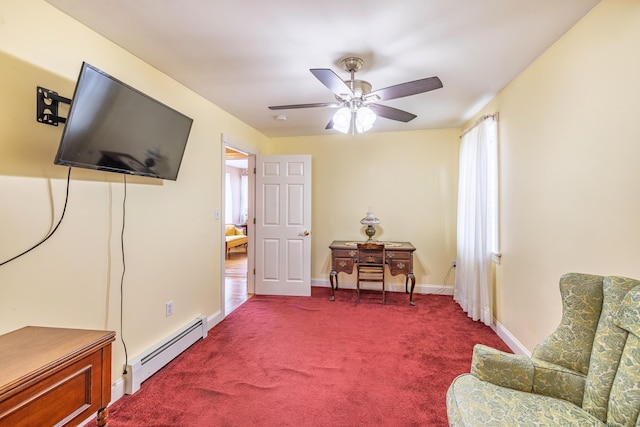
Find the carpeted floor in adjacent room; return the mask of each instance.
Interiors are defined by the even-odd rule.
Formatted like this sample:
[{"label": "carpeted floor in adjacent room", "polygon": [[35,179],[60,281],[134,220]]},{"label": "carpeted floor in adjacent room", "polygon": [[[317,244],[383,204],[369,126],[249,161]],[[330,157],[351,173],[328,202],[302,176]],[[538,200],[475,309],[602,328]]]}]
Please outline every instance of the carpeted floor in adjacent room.
[{"label": "carpeted floor in adjacent room", "polygon": [[481,323],[471,321],[449,295],[415,295],[416,307],[410,307],[405,293],[387,293],[387,305],[382,306],[380,292],[364,292],[361,305],[355,304],[355,290],[339,290],[335,302],[329,302],[330,289],[313,287],[311,297],[254,296],[210,331],[208,337],[198,342],[143,384],[140,391],[131,396],[124,396],[110,407],[109,427],[170,426],[428,426],[447,426],[445,392],[455,376],[469,371],[473,345],[480,342],[509,352],[507,347],[493,331]]}]

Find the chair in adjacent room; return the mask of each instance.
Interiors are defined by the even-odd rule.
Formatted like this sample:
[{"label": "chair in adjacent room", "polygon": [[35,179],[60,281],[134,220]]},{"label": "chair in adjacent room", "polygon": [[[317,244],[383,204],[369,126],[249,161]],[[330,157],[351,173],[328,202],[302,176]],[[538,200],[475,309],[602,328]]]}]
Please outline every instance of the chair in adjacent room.
[{"label": "chair in adjacent room", "polygon": [[244,230],[238,227],[233,224],[225,224],[225,251],[227,258],[230,258],[230,250],[235,247],[242,246],[247,250],[248,238]]},{"label": "chair in adjacent room", "polygon": [[357,296],[357,303],[360,303],[360,282],[378,282],[382,284],[382,303],[385,304],[385,261],[386,257],[384,244],[374,243],[359,243],[357,246],[357,282],[356,286]]}]

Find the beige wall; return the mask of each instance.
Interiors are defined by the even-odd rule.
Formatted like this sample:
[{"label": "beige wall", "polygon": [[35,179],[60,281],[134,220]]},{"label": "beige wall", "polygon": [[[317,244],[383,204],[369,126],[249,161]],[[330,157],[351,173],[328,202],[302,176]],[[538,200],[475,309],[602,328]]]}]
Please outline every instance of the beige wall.
[{"label": "beige wall", "polygon": [[[52,238],[30,253],[0,268],[0,334],[27,325],[38,325],[117,330],[118,340],[114,346],[113,378],[119,378],[124,360],[124,351],[119,339],[125,337],[130,359],[200,315],[209,316],[221,311],[220,267],[223,258],[220,221],[214,221],[214,211],[221,208],[222,134],[229,135],[245,144],[261,149],[267,141],[265,137],[125,51],[69,18],[41,0],[4,0],[0,9],[0,94],[0,201],[0,263],[41,240],[60,216],[65,196],[67,168],[52,165],[63,128],[37,124],[35,117],[36,86],[40,85],[71,98],[82,61],[87,61],[193,118],[194,122],[179,176],[176,182],[129,178],[127,188],[125,243],[126,271],[124,282],[124,331],[120,331],[120,279],[122,272],[120,233],[122,225],[123,180],[120,175],[73,169],[67,211],[61,226]],[[165,302],[174,301],[174,316],[165,318]]]},{"label": "beige wall", "polygon": [[567,271],[640,278],[640,142],[638,123],[640,111],[640,2],[633,0],[605,0],[502,91],[482,113],[500,112],[501,233],[502,263],[498,268],[497,299],[497,320],[529,350],[541,339],[555,329],[561,317],[558,277]]},{"label": "beige wall", "polygon": [[[367,238],[360,222],[370,206],[381,222],[377,228],[376,239],[391,241],[411,241],[417,249],[414,258],[414,268],[417,290],[424,285],[442,285],[447,272],[456,255],[457,168],[460,130],[439,130],[352,135],[335,135],[271,139],[269,146],[269,154],[312,154],[312,278],[317,282],[327,282],[330,269],[330,255],[328,247],[333,240],[362,240]],[[404,288],[404,279],[398,276],[390,279],[392,285]],[[352,283],[354,278],[341,273],[339,280]],[[453,284],[453,272],[446,284]]]}]

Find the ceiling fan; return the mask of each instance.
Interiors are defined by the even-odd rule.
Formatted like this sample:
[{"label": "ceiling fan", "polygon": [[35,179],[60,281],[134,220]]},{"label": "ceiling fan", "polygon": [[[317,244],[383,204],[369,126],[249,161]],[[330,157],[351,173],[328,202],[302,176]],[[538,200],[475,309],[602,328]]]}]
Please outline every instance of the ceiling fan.
[{"label": "ceiling fan", "polygon": [[379,104],[376,102],[400,98],[438,89],[444,87],[439,77],[431,77],[403,83],[373,91],[370,82],[355,79],[355,73],[360,70],[364,62],[360,57],[347,57],[341,60],[342,68],[350,73],[350,80],[343,81],[332,69],[310,69],[312,74],[335,95],[337,102],[300,104],[273,106],[267,107],[272,110],[326,107],[339,109],[327,125],[325,129],[335,129],[345,133],[363,132],[371,128],[377,116],[407,123],[418,116],[399,109]]}]

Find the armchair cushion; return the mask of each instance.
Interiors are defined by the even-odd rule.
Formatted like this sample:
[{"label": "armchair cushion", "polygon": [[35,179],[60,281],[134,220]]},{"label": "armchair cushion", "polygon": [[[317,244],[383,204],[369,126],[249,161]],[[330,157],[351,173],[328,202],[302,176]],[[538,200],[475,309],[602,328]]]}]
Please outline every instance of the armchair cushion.
[{"label": "armchair cushion", "polygon": [[560,426],[603,427],[603,423],[599,420],[568,401],[538,394],[521,391],[495,385],[467,374],[456,378],[447,392],[447,403],[449,423],[453,427],[508,427],[539,426],[556,427]]},{"label": "armchair cushion", "polygon": [[566,400],[580,406],[582,403],[585,386],[586,375],[580,372],[571,370],[560,365],[548,362],[532,357],[531,359],[535,369],[534,382],[532,392]]},{"label": "armchair cushion", "polygon": [[533,384],[534,367],[529,358],[523,355],[516,355],[500,351],[478,343],[474,348],[473,353],[471,371],[471,375],[483,381],[487,381],[497,385],[523,391],[530,392]]},{"label": "armchair cushion", "polygon": [[243,231],[235,226],[234,224],[226,224],[225,227],[225,236],[227,236],[244,235]]}]

